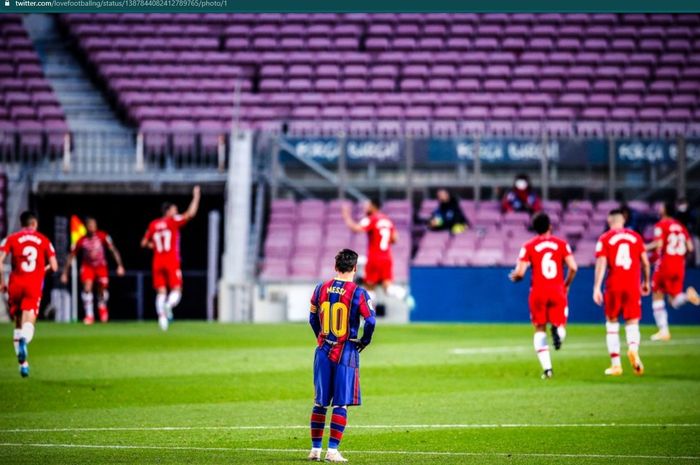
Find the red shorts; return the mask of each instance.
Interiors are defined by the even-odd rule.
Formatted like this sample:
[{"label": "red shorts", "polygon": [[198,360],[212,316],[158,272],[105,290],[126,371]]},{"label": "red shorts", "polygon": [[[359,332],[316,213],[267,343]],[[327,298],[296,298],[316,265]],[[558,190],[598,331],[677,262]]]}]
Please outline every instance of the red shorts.
[{"label": "red shorts", "polygon": [[154,289],[164,288],[173,289],[182,287],[182,274],[179,265],[170,265],[164,264],[162,265],[154,264],[152,271],[153,275],[153,285]]},{"label": "red shorts", "polygon": [[80,271],[80,279],[83,283],[87,281],[97,281],[102,287],[106,288],[109,282],[108,273],[108,269],[106,265],[96,266],[82,265]]},{"label": "red shorts", "polygon": [[679,269],[671,271],[660,269],[656,269],[652,278],[652,291],[656,293],[663,293],[674,297],[683,292],[683,285],[685,269],[680,267]]},{"label": "red shorts", "polygon": [[43,287],[43,283],[29,282],[15,279],[11,279],[8,287],[8,299],[10,316],[13,318],[17,311],[31,311],[36,318],[39,313]]},{"label": "red shorts", "polygon": [[641,319],[641,289],[624,289],[616,290],[606,289],[604,295],[604,304],[606,317],[609,319],[618,319],[621,313],[625,321],[633,319]]},{"label": "red shorts", "polygon": [[530,291],[529,301],[531,320],[534,325],[543,325],[550,323],[555,326],[562,326],[566,324],[568,316],[568,305],[567,296],[563,288],[553,288],[551,289],[539,289]]},{"label": "red shorts", "polygon": [[389,258],[384,258],[380,259],[368,259],[365,267],[364,278],[365,283],[369,285],[376,285],[381,284],[386,281],[393,281],[393,259]]}]

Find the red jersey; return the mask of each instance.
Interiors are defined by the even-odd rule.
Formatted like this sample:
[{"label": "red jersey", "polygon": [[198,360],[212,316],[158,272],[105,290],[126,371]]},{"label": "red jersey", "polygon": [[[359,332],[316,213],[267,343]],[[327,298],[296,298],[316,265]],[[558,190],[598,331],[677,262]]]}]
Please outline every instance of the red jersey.
[{"label": "red jersey", "polygon": [[687,245],[690,235],[684,225],[672,218],[665,218],[655,224],[654,231],[654,240],[660,242],[658,266],[666,271],[675,271],[685,268],[685,257],[688,251]]},{"label": "red jersey", "polygon": [[646,252],[642,237],[635,231],[625,228],[609,230],[601,235],[596,245],[596,258],[605,257],[608,265],[608,273],[606,283],[606,289],[619,290],[641,288],[641,256]]},{"label": "red jersey", "polygon": [[146,240],[153,243],[154,258],[153,256],[154,263],[159,262],[167,262],[179,265],[180,259],[180,252],[179,248],[180,236],[180,228],[189,221],[183,216],[178,214],[171,217],[163,218],[159,218],[151,222],[144,237]]},{"label": "red jersey", "polygon": [[0,243],[0,250],[11,257],[12,269],[10,277],[11,281],[18,279],[23,281],[32,285],[41,286],[45,275],[45,268],[49,259],[55,256],[55,251],[53,246],[45,236],[37,231],[26,228],[10,235]]},{"label": "red jersey", "polygon": [[531,290],[538,290],[542,288],[563,288],[564,284],[564,269],[565,259],[572,254],[571,248],[565,240],[552,235],[539,235],[524,244],[520,251],[519,260],[530,264],[532,268],[532,273]]},{"label": "red jersey", "polygon": [[392,258],[391,249],[391,244],[395,230],[393,222],[381,212],[377,212],[362,219],[359,223],[362,228],[368,234],[368,260],[380,260]]},{"label": "red jersey", "polygon": [[107,266],[107,262],[105,249],[111,246],[112,242],[111,238],[106,232],[97,230],[94,235],[86,235],[80,238],[73,247],[72,254],[81,254],[82,265],[95,268]]}]

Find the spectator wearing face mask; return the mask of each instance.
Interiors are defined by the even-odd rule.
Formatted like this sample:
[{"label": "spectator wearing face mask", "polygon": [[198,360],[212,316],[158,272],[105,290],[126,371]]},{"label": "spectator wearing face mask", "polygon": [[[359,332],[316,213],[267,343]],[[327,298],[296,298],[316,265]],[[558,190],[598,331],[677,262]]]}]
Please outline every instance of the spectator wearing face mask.
[{"label": "spectator wearing face mask", "polygon": [[680,198],[676,204],[676,219],[684,225],[692,235],[698,235],[698,217],[695,211],[690,208],[687,198]]},{"label": "spectator wearing face mask", "polygon": [[469,227],[469,222],[461,209],[458,200],[454,197],[445,189],[441,189],[437,191],[438,206],[433,212],[429,221],[430,230],[445,230],[449,231],[453,234],[463,233],[465,229]]},{"label": "spectator wearing face mask", "polygon": [[538,213],[542,208],[540,199],[532,189],[529,178],[526,174],[521,174],[516,177],[512,188],[507,192],[503,198],[501,208],[504,213],[511,212],[527,212],[530,214]]}]

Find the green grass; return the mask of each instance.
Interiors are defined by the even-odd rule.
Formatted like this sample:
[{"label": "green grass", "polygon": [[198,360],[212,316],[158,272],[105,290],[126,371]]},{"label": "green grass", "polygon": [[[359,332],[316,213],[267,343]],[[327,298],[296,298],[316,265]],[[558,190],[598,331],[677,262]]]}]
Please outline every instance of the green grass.
[{"label": "green grass", "polygon": [[[432,325],[386,326],[378,325],[374,344],[362,354],[363,407],[350,409],[346,433],[341,448],[352,464],[468,463],[473,464],[645,464],[700,463],[700,327],[674,328],[674,340],[667,344],[646,343],[653,328],[644,327],[641,353],[648,373],[636,378],[627,365],[623,377],[611,379],[601,375],[608,364],[603,325],[571,325],[565,347],[554,355],[555,379],[540,381],[540,369],[531,346],[531,329],[525,325]],[[160,333],[155,323],[97,325],[93,327],[40,324],[30,350],[31,378],[20,379],[9,340],[10,326],[0,325],[0,334],[8,335],[0,360],[0,464],[39,463],[43,464],[110,463],[139,464],[302,463],[309,445],[307,425],[312,401],[311,369],[314,346],[311,330],[305,325],[214,325],[176,322],[168,333]]]}]

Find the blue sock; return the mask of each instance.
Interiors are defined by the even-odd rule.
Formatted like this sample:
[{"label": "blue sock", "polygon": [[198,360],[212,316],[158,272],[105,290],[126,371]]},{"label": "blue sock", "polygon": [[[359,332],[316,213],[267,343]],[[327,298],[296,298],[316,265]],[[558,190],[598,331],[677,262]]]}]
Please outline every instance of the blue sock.
[{"label": "blue sock", "polygon": [[312,411],[310,425],[312,444],[312,448],[322,448],[322,442],[325,425],[325,421],[327,410],[327,408],[318,406],[314,406]]},{"label": "blue sock", "polygon": [[340,407],[333,407],[330,429],[330,437],[328,445],[328,449],[337,449],[342,439],[343,434],[347,421],[347,412],[346,408]]}]

